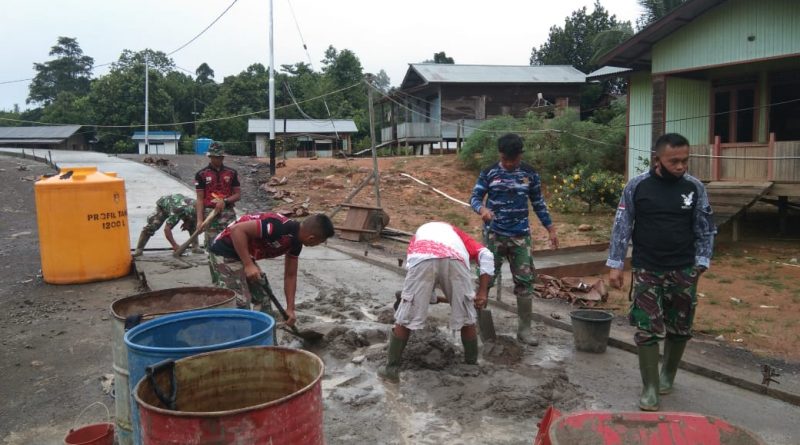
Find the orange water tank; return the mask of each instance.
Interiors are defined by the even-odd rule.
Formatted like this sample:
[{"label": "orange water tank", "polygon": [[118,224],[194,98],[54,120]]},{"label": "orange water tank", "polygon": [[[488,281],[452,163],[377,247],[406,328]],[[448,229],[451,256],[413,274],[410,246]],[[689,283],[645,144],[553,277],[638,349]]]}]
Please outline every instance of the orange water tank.
[{"label": "orange water tank", "polygon": [[98,172],[96,167],[69,167],[61,169],[59,174],[37,181],[34,185],[43,279],[48,283],[55,284],[82,283],[116,278],[129,274],[131,262],[128,218],[124,180],[109,172]]}]

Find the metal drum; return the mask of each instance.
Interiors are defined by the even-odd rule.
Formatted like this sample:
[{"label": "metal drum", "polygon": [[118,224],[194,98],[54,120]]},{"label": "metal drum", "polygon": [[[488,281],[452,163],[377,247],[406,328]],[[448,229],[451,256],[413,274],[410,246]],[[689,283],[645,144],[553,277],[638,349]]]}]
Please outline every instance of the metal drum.
[{"label": "metal drum", "polygon": [[176,444],[197,445],[250,444],[287,444],[312,445],[324,443],[321,380],[325,366],[320,358],[308,351],[277,347],[248,347],[212,352],[161,364],[139,383],[133,394],[139,407],[143,445]]},{"label": "metal drum", "polygon": [[126,329],[126,319],[130,328],[143,322],[165,315],[193,310],[216,308],[235,308],[235,294],[232,290],[210,287],[181,287],[138,294],[117,300],[111,304],[110,311],[113,317],[112,324],[113,338],[112,349],[115,390],[115,434],[118,445],[129,445],[133,444],[130,410],[131,405],[128,366],[128,351],[123,339]]},{"label": "metal drum", "polygon": [[[248,346],[272,345],[275,325],[274,319],[266,314],[249,310],[231,309],[211,309],[187,312],[164,316],[144,323],[128,331],[123,338],[128,349],[129,385],[131,393],[144,376],[147,367],[165,360],[173,360],[211,351]],[[139,415],[135,401],[131,399],[131,420],[135,445],[141,443]]]}]

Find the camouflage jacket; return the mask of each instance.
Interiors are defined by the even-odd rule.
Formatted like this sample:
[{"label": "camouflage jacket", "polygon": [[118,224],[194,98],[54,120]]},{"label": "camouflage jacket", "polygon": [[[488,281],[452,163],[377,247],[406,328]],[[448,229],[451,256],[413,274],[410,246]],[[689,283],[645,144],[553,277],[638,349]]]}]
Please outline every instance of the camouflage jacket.
[{"label": "camouflage jacket", "polygon": [[530,201],[534,211],[542,224],[546,228],[553,225],[545,202],[541,193],[541,183],[539,175],[530,165],[523,163],[513,171],[506,171],[498,162],[481,172],[473,190],[470,202],[472,209],[477,213],[483,205],[484,197],[488,194],[485,206],[494,213],[495,217],[490,223],[489,230],[503,236],[518,236],[529,235],[530,231],[528,200]]},{"label": "camouflage jacket", "polygon": [[673,185],[665,185],[651,170],[632,178],[625,187],[616,212],[606,266],[615,269],[623,269],[629,243],[633,240],[633,266],[656,270],[668,270],[679,264],[692,265],[709,268],[716,227],[706,191],[701,181],[687,173]]},{"label": "camouflage jacket", "polygon": [[171,227],[174,227],[179,221],[183,221],[188,229],[194,230],[197,224],[195,207],[196,199],[188,197],[181,194],[163,195],[157,202],[157,207],[169,215],[165,222]]}]

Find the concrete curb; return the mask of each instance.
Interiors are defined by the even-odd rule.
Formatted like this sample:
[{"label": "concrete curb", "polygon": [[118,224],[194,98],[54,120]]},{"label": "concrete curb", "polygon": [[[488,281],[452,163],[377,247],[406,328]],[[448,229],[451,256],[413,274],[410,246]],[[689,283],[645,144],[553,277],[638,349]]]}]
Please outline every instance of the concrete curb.
[{"label": "concrete curb", "polygon": [[[680,368],[692,373],[759,394],[768,396],[796,406],[800,406],[800,395],[764,386],[742,378],[726,374],[706,366],[697,363],[681,360]],[[348,255],[354,258],[397,273],[405,276],[405,269],[396,266],[388,261],[373,257],[366,256],[344,246],[327,244],[329,248]],[[571,332],[572,328],[570,323],[554,319],[546,314],[534,312],[532,318],[548,326]],[[636,354],[638,349],[635,344],[610,337],[608,342],[609,346]],[[490,299],[489,304],[493,306],[516,314],[516,308],[504,302]]]}]

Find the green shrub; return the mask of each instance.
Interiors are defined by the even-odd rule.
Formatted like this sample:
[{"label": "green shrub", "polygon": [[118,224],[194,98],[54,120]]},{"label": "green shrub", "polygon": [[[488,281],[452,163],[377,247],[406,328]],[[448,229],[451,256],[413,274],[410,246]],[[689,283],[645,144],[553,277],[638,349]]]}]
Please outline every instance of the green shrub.
[{"label": "green shrub", "polygon": [[551,195],[549,202],[556,209],[562,211],[570,211],[569,205],[571,201],[577,201],[587,204],[589,213],[597,205],[613,208],[618,202],[625,184],[623,176],[617,173],[602,170],[591,172],[588,166],[584,165],[573,169],[571,173],[563,176],[553,175],[553,185],[550,189]]}]

